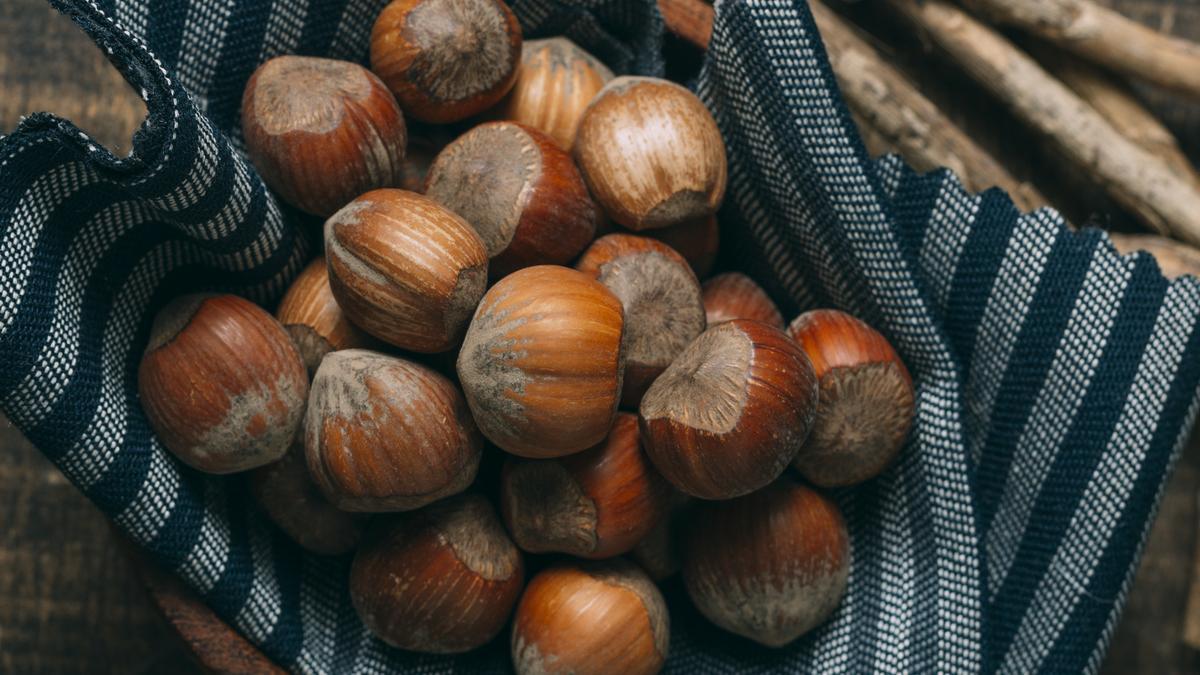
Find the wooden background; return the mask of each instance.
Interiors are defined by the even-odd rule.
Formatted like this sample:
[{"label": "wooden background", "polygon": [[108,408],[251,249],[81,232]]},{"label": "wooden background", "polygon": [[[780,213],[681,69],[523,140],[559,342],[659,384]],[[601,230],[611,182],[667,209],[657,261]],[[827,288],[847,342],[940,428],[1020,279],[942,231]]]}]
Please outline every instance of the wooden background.
[{"label": "wooden background", "polygon": [[[113,673],[199,672],[186,649],[151,601],[120,540],[101,513],[74,489],[6,420],[0,417],[0,673]],[[119,155],[129,152],[131,135],[146,113],[141,101],[80,30],[39,0],[1,0],[0,5],[0,133],[13,130],[24,113],[45,110],[67,117]],[[1197,533],[1197,496],[1200,485],[1200,438],[1193,439],[1173,476],[1128,605],[1106,662],[1105,673],[1200,673],[1200,655],[1179,640]],[[1161,0],[1135,0],[1126,4],[1143,6],[1144,14],[1160,12]],[[1197,108],[1178,112],[1184,123],[1195,123]],[[1192,4],[1191,16],[1200,22],[1200,9]]]}]

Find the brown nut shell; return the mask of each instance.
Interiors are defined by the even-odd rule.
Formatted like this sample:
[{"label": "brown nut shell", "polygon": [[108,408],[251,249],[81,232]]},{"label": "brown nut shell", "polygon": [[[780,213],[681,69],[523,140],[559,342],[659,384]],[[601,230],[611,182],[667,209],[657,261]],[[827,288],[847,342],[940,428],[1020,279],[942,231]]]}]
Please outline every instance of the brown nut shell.
[{"label": "brown nut shell", "polygon": [[625,553],[644,538],[665,513],[672,489],[658,474],[640,448],[636,415],[619,413],[607,440],[586,451],[558,459],[532,460],[511,457],[506,461],[501,476],[501,509],[507,528],[520,548],[531,553],[561,552],[585,558],[608,558]]},{"label": "brown nut shell", "polygon": [[625,234],[610,234],[597,239],[577,262],[576,269],[600,281],[621,301],[625,316],[625,359],[626,365],[621,404],[624,408],[636,409],[643,395],[652,383],[683,350],[687,345],[704,331],[706,325],[699,283],[685,260],[669,246],[653,239]]},{"label": "brown nut shell", "polygon": [[647,391],[641,402],[640,419],[643,446],[660,473],[681,491],[703,499],[729,499],[760,489],[778,477],[793,459],[809,433],[817,405],[817,380],[804,352],[781,331],[755,321],[737,320],[712,326],[688,346]]},{"label": "brown nut shell", "polygon": [[885,338],[871,327],[851,315],[835,310],[814,310],[798,316],[788,328],[789,335],[799,343],[811,360],[820,385],[820,402],[812,433],[793,463],[808,481],[820,486],[837,487],[853,485],[875,477],[891,464],[902,448],[911,427],[915,411],[915,398],[910,374],[898,355]]},{"label": "brown nut shell", "polygon": [[372,512],[412,510],[466,489],[476,477],[483,442],[454,383],[434,370],[405,360],[365,350],[344,350],[327,355],[313,381],[306,423],[305,444],[310,475],[329,500],[343,510]]},{"label": "brown nut shell", "polygon": [[784,328],[784,320],[776,305],[762,288],[746,275],[736,272],[732,272],[714,276],[703,284],[703,300],[708,325],[735,319],[748,319],[762,322],[781,330]]},{"label": "brown nut shell", "polygon": [[327,500],[309,476],[302,438],[294,444],[280,461],[252,470],[247,477],[251,493],[270,519],[294,541],[305,549],[321,555],[340,555],[353,550],[361,538],[365,525],[365,518],[338,509]]},{"label": "brown nut shell", "polygon": [[714,214],[723,199],[727,177],[725,149],[720,132],[711,114],[694,94],[678,84],[654,78],[624,76],[611,80],[592,101],[579,124],[573,152],[593,197],[616,223],[635,231],[665,227]]},{"label": "brown nut shell", "polygon": [[292,283],[276,310],[276,318],[285,328],[305,363],[310,379],[314,374],[324,356],[332,351],[355,348],[370,348],[376,346],[377,341],[349,321],[337,304],[330,287],[327,265],[322,256],[311,262]]},{"label": "brown nut shell", "polygon": [[271,315],[249,301],[234,295],[185,295],[168,303],[156,316],[138,372],[139,397],[151,428],[166,448],[187,465],[209,473],[234,473],[274,462],[286,453],[301,426],[309,382],[303,363],[285,330]]},{"label": "brown nut shell", "polygon": [[662,668],[669,651],[669,617],[665,601],[651,580],[636,566],[621,558],[598,562],[559,565],[542,571],[531,580],[521,600],[514,618],[511,643],[513,662],[517,675],[608,675],[614,673],[626,675],[652,675]]},{"label": "brown nut shell", "polygon": [[571,158],[547,136],[531,128],[512,122],[492,122],[477,126],[447,146],[439,155],[428,174],[425,194],[462,217],[472,225],[483,241],[490,257],[489,268],[492,279],[500,278],[522,268],[540,264],[566,264],[575,258],[593,238],[599,214]]},{"label": "brown nut shell", "polygon": [[466,494],[439,502],[418,511],[375,520],[353,562],[349,583],[351,602],[369,631],[390,645],[412,651],[441,654],[463,653],[487,643],[503,629],[520,595],[524,580],[524,564],[518,548],[510,541],[490,504],[480,495]]},{"label": "brown nut shell", "polygon": [[770,647],[782,647],[825,621],[838,605],[845,591],[850,561],[849,535],[839,509],[833,502],[811,488],[785,477],[760,491],[731,501],[697,503],[686,535],[683,577],[687,592],[701,613],[719,627]]},{"label": "brown nut shell", "polygon": [[439,124],[457,121],[486,110],[504,97],[516,80],[521,51],[521,28],[515,16],[505,3],[499,0],[395,0],[385,7],[373,26],[370,42],[370,67],[393,92],[405,112],[418,120]]},{"label": "brown nut shell", "polygon": [[287,202],[308,213],[326,217],[365,191],[399,184],[406,143],[406,127],[400,108],[381,80],[359,64],[329,59],[289,55],[276,57],[259,66],[249,80],[242,101],[242,126],[248,155],[265,182]]},{"label": "brown nut shell", "polygon": [[403,349],[428,353],[444,351],[456,346],[487,285],[487,258],[483,243],[470,225],[457,215],[422,195],[400,189],[368,191],[327,219],[324,230],[330,285],[339,306],[352,322],[374,336]]},{"label": "brown nut shell", "polygon": [[572,454],[596,445],[607,436],[616,412],[623,370],[622,338],[624,321],[620,301],[600,283],[570,268],[545,265],[522,269],[496,283],[485,295],[472,320],[457,361],[457,371],[473,415],[485,437],[511,454],[532,458],[548,458]]},{"label": "brown nut shell", "polygon": [[496,112],[501,119],[508,119],[528,125],[548,135],[564,150],[571,151],[579,122],[585,109],[594,97],[613,76],[612,70],[564,36],[545,39],[525,41],[522,47],[522,59],[517,79],[511,91],[497,107]]}]

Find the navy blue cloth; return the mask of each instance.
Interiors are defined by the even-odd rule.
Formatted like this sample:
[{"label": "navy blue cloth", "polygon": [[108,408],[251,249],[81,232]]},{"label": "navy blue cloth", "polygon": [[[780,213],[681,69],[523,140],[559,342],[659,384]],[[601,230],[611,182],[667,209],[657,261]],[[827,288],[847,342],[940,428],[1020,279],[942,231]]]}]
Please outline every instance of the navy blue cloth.
[{"label": "navy blue cloth", "polygon": [[[771,650],[731,637],[704,623],[677,590],[672,593],[671,673],[1096,671],[1115,625],[1167,476],[1195,416],[1200,366],[1200,288],[1194,278],[1167,283],[1149,255],[1118,256],[1100,231],[1070,232],[1052,210],[1021,214],[999,190],[973,196],[946,170],[918,176],[895,157],[869,159],[848,117],[807,6],[799,0],[732,0],[718,4],[713,40],[696,88],[724,132],[731,171],[722,232],[734,263],[767,285],[789,315],[816,306],[838,306],[862,316],[892,339],[915,377],[918,399],[916,425],[900,461],[876,481],[836,493],[851,528],[853,564],[847,596],[829,623],[784,649]],[[242,155],[238,115],[242,87],[257,63],[282,52],[365,60],[370,26],[383,0],[172,1],[168,0],[60,0],[56,5],[86,29],[145,100],[149,113],[128,157],[116,158],[67,121],[35,113],[0,144],[0,407],[45,454],[140,545],[199,592],[208,604],[280,665],[305,672],[506,672],[506,637],[477,653],[458,657],[417,656],[388,648],[365,633],[345,594],[348,559],[313,557],[290,543],[250,503],[238,478],[202,476],[175,461],[151,434],[137,398],[136,369],[154,311],[179,292],[218,289],[241,293],[269,307],[316,249],[303,233],[313,223],[277,203]],[[565,34],[624,73],[660,74],[662,22],[650,0],[515,1],[527,37]]]}]

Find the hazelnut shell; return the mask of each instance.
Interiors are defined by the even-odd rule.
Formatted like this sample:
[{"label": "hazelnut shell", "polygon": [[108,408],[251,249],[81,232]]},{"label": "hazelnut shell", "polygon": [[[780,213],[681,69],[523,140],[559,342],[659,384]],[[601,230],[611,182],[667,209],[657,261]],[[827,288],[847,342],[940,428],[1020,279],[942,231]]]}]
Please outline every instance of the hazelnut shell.
[{"label": "hazelnut shell", "polygon": [[817,380],[804,352],[781,331],[755,321],[737,320],[713,325],[687,347],[649,389],[639,406],[643,446],[660,473],[681,491],[703,499],[729,499],[760,489],[779,476],[793,459],[808,435],[817,405]]},{"label": "hazelnut shell", "polygon": [[532,458],[550,458],[583,451],[606,438],[616,412],[623,372],[622,338],[624,321],[620,301],[599,282],[568,268],[545,265],[522,269],[496,283],[484,296],[467,331],[457,362],[457,371],[473,416],[484,436],[511,454]]},{"label": "hazelnut shell", "polygon": [[483,443],[456,385],[436,371],[406,360],[364,350],[347,350],[332,353],[324,359],[313,381],[306,423],[305,444],[310,475],[328,499],[343,510],[372,512],[412,510],[467,488],[476,476]]},{"label": "hazelnut shell", "polygon": [[366,627],[383,641],[395,647],[420,652],[442,654],[463,653],[487,643],[503,629],[519,597],[524,581],[524,565],[520,552],[509,539],[489,503],[480,495],[468,494],[448,499],[414,512],[378,519],[373,523],[351,566],[349,587],[352,603]]},{"label": "hazelnut shell", "polygon": [[233,295],[186,295],[169,302],[156,316],[138,372],[139,396],[149,424],[165,447],[186,464],[209,473],[233,473],[274,462],[286,453],[301,426],[309,384],[303,362],[282,326],[268,313],[247,300]]},{"label": "hazelnut shell", "polygon": [[442,124],[457,121],[486,110],[500,100],[511,88],[517,77],[522,41],[520,25],[508,6],[499,0],[395,0],[385,7],[374,24],[370,40],[370,67],[395,95],[404,111],[417,120]]},{"label": "hazelnut shell", "polygon": [[399,106],[382,82],[371,72],[355,63],[321,58],[288,55],[276,57],[259,66],[247,83],[242,102],[242,127],[247,152],[263,180],[287,202],[308,213],[326,217],[366,190],[399,185],[406,142],[406,126]]},{"label": "hazelnut shell", "polygon": [[368,191],[327,219],[324,230],[330,285],[339,306],[353,323],[376,337],[405,350],[428,353],[446,351],[457,345],[487,285],[487,256],[482,242],[471,226],[459,216],[420,194],[394,189]]}]

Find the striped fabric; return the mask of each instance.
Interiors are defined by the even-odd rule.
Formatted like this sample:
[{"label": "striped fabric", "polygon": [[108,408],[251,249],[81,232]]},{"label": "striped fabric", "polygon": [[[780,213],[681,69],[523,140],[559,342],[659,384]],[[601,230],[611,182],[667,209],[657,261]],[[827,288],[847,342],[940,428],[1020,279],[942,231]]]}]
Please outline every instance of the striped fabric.
[{"label": "striped fabric", "polygon": [[[1194,278],[1166,283],[1149,256],[1119,257],[1100,231],[1070,232],[1051,210],[1022,215],[998,190],[970,196],[947,171],[917,175],[895,158],[868,159],[848,117],[803,0],[732,0],[719,4],[713,42],[697,87],[725,134],[730,160],[730,192],[722,216],[730,262],[760,278],[791,314],[812,306],[840,306],[865,317],[893,340],[917,379],[918,419],[901,462],[876,481],[837,495],[850,523],[854,556],[848,594],[831,622],[783,650],[768,650],[728,636],[703,622],[674,587],[671,673],[1097,671],[1124,600],[1162,488],[1195,414],[1200,367],[1200,288]],[[209,605],[280,664],[302,672],[506,672],[504,639],[475,654],[452,658],[415,656],[389,649],[365,633],[344,592],[348,559],[309,556],[292,545],[249,503],[238,479],[200,476],[167,456],[148,428],[136,395],[135,372],[153,311],[178,293],[202,289],[235,290],[269,306],[314,250],[309,238],[315,223],[276,203],[241,155],[238,113],[241,88],[256,64],[277,53],[323,54],[363,61],[371,22],[383,0],[168,1],[162,0],[62,0],[59,5],[95,39],[146,101],[149,114],[129,157],[115,158],[67,121],[33,114],[0,147],[0,407],[61,470],[140,544],[199,592]],[[650,0],[514,1],[527,36],[567,34],[621,72],[659,73],[662,24]]]}]

